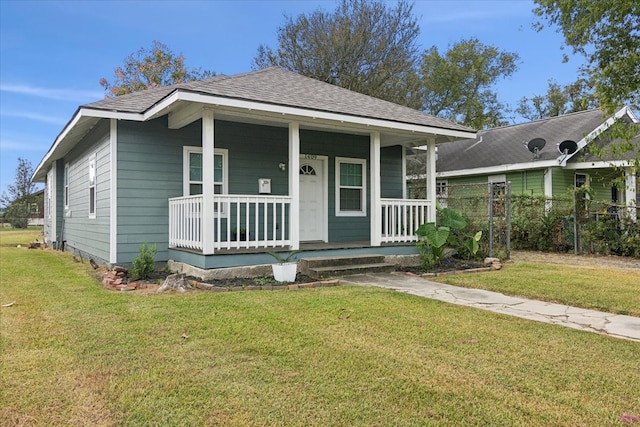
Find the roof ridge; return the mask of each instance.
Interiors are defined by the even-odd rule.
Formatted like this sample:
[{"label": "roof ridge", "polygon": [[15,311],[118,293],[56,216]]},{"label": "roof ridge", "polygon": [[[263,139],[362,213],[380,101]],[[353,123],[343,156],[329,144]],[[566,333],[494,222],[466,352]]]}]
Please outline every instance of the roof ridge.
[{"label": "roof ridge", "polygon": [[494,127],[494,128],[480,130],[478,133],[485,133],[490,131],[508,128],[512,128],[520,126],[543,122],[546,121],[551,121],[559,119],[569,117],[567,116],[577,115],[599,111],[605,116],[604,112],[598,108],[590,109],[572,112],[567,113],[556,116],[549,117],[537,119],[521,123],[514,124]]}]

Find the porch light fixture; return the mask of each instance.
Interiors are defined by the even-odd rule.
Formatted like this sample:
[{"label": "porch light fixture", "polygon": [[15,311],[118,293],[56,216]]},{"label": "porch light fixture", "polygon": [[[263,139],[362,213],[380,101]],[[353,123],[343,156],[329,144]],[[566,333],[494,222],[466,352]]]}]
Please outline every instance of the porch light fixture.
[{"label": "porch light fixture", "polygon": [[284,172],[286,169],[286,164],[282,162],[278,164],[278,166],[280,170]]}]

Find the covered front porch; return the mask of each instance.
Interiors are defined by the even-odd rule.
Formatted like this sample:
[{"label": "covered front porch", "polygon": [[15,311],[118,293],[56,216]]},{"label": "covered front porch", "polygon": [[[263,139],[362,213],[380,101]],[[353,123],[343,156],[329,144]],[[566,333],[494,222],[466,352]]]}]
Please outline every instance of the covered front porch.
[{"label": "covered front porch", "polygon": [[[220,178],[214,178],[214,171],[224,169],[213,163],[220,143],[230,158],[237,159],[234,141],[227,138],[216,142],[216,126],[227,126],[231,122],[245,122],[245,118],[204,106],[197,110],[193,110],[187,119],[169,114],[169,128],[179,128],[199,116],[201,123],[201,176],[197,181],[202,193],[186,195],[175,197],[168,200],[168,248],[173,258],[182,257],[181,251],[199,257],[198,265],[218,265],[209,259],[215,255],[244,255],[243,263],[254,263],[246,255],[265,255],[269,252],[300,250],[308,243],[340,244],[367,241],[366,248],[398,245],[411,246],[416,240],[415,231],[422,223],[434,221],[435,205],[433,201],[408,199],[405,184],[407,150],[418,146],[426,148],[428,158],[425,177],[428,194],[435,195],[435,157],[436,133],[425,133],[423,129],[378,129],[367,125],[356,128],[332,121],[296,121],[271,118],[252,121],[254,132],[260,132],[264,129],[285,128],[283,153],[286,157],[278,164],[275,156],[265,155],[263,164],[278,165],[276,177],[271,170],[258,172],[247,168],[242,169],[242,180],[219,186]],[[252,193],[234,194],[230,187],[239,185],[256,188]],[[238,172],[243,165],[241,158],[233,170]],[[315,223],[319,226],[310,233],[308,228]]]},{"label": "covered front porch", "polygon": [[[205,219],[202,195],[173,198],[169,200],[169,243],[171,248],[180,249],[206,254],[204,248],[210,245],[214,250],[210,253],[248,253],[258,251],[296,250],[325,247],[331,244],[345,247],[345,242],[313,241],[308,242],[300,241],[298,231],[291,226],[297,221],[292,218],[296,212],[292,210],[293,200],[290,196],[238,195],[213,196],[214,210],[212,218]],[[380,206],[379,214],[370,216],[378,221],[372,224],[370,240],[356,242],[355,246],[380,246],[384,244],[409,243],[418,240],[414,232],[420,224],[433,221],[432,203],[427,200],[403,199],[381,199],[376,204]],[[212,221],[207,228],[204,220]]]}]

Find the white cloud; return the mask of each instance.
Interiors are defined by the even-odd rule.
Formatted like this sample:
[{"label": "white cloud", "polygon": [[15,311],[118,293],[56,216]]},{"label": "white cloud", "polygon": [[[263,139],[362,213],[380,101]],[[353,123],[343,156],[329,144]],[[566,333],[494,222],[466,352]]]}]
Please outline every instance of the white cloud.
[{"label": "white cloud", "polygon": [[67,122],[67,120],[63,118],[42,114],[26,112],[8,112],[3,109],[0,113],[1,116],[20,118],[37,121],[50,124],[59,125],[65,125]]},{"label": "white cloud", "polygon": [[44,143],[40,141],[25,141],[9,140],[4,138],[0,140],[0,150],[3,152],[11,151],[30,152],[44,152],[48,149],[50,144]]},{"label": "white cloud", "polygon": [[10,84],[0,83],[0,91],[49,99],[60,100],[84,103],[104,98],[104,92],[100,91],[90,90],[62,89],[52,88],[45,88],[33,86],[26,84]]}]

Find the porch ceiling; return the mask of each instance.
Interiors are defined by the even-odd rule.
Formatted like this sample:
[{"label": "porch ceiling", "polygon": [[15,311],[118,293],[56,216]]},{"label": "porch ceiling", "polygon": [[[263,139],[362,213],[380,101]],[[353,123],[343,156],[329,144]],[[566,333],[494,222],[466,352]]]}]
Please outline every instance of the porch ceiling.
[{"label": "porch ceiling", "polygon": [[[339,121],[316,117],[301,116],[260,110],[225,106],[213,106],[214,114],[215,119],[236,122],[286,128],[292,121],[300,124],[300,129],[345,133],[357,135],[368,135],[373,131],[379,131],[381,136],[381,147],[399,145],[410,147],[424,146],[428,138],[435,137],[437,143],[451,142],[463,138],[458,138],[437,133],[409,131],[390,127],[385,128],[349,122],[348,117]],[[183,117],[178,126],[179,128],[199,119],[199,115],[193,114],[195,105],[199,105],[203,108],[212,106],[207,104],[196,104],[186,101],[179,101],[172,104],[166,109],[157,112],[156,117],[166,114]]]}]

